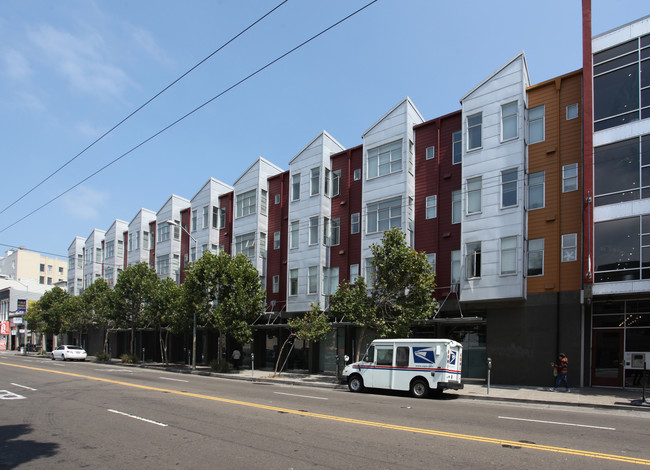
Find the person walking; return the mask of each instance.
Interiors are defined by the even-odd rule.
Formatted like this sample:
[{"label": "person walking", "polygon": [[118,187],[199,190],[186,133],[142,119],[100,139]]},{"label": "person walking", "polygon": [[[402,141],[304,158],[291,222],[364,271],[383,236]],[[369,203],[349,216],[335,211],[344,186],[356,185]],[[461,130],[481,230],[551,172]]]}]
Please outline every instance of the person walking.
[{"label": "person walking", "polygon": [[233,365],[235,370],[239,370],[241,355],[240,350],[236,349],[232,352],[232,356]]},{"label": "person walking", "polygon": [[557,361],[554,365],[557,375],[554,386],[550,390],[555,392],[560,384],[564,384],[567,392],[570,392],[567,375],[568,375],[568,359],[564,353],[561,353]]}]

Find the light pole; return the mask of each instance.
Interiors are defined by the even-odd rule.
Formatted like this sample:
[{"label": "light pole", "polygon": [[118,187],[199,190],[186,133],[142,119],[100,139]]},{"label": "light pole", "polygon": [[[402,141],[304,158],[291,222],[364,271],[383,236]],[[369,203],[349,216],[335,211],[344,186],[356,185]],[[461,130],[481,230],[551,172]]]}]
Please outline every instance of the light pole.
[{"label": "light pole", "polygon": [[[193,329],[192,352],[192,364],[191,366],[192,370],[196,370],[196,350],[197,330],[196,311],[194,311],[193,316]],[[194,242],[195,248],[194,254],[195,258],[197,256],[198,244],[196,239],[179,223],[171,219],[166,221],[168,225],[180,227],[190,238]]]}]

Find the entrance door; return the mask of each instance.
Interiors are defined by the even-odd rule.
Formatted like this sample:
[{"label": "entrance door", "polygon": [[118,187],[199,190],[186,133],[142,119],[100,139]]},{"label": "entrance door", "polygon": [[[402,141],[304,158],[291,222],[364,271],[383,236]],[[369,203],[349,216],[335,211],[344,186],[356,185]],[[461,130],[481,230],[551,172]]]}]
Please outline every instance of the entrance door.
[{"label": "entrance door", "polygon": [[608,386],[623,387],[623,329],[599,329],[592,332],[592,367],[591,374],[593,386]]}]

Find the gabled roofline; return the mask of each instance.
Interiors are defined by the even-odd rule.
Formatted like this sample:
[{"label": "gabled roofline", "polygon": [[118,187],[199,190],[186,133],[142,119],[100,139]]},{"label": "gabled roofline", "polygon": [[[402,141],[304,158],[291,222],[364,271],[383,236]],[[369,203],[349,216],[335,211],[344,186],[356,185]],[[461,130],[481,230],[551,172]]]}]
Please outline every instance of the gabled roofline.
[{"label": "gabled roofline", "polygon": [[213,177],[210,177],[200,188],[194,195],[191,199],[190,201],[192,201],[208,186],[212,183],[215,183],[223,185],[231,191],[232,191],[233,188],[229,185],[218,180]]},{"label": "gabled roofline", "polygon": [[93,229],[92,229],[88,237],[86,237],[86,241],[96,232],[101,232],[102,235],[105,235],[106,231],[102,229],[95,228]]},{"label": "gabled roofline", "polygon": [[128,222],[125,221],[120,219],[115,219],[106,231],[106,233],[108,232],[115,226],[120,222],[127,225],[128,228]]},{"label": "gabled roofline", "polygon": [[583,68],[576,70],[547,80],[527,87],[526,91],[534,90],[534,89],[546,86],[553,83],[557,80],[563,80],[569,78],[573,76],[580,75],[582,74]]},{"label": "gabled roofline", "polygon": [[508,61],[498,69],[486,78],[473,88],[460,99],[461,103],[468,97],[499,73],[503,70],[521,57],[523,59],[526,72],[526,74],[528,69],[524,51],[522,51],[516,55],[510,60]]},{"label": "gabled roofline", "polygon": [[177,198],[190,204],[191,204],[191,201],[183,197],[172,193],[170,196],[164,203],[156,213],[156,218],[159,211],[163,209],[167,203],[174,198]]},{"label": "gabled roofline", "polygon": [[289,166],[307,149],[316,141],[323,136],[326,136],[337,145],[340,147],[340,151],[344,151],[345,147],[342,145],[325,130],[323,130],[305,146],[289,161]]},{"label": "gabled roofline", "polygon": [[429,125],[433,123],[453,117],[457,115],[462,114],[462,109],[460,109],[449,113],[442,116],[437,117],[416,125],[412,127],[415,129]]},{"label": "gabled roofline", "polygon": [[259,156],[240,176],[236,179],[232,186],[234,192],[234,186],[242,179],[244,175],[250,171],[254,166],[259,164],[263,162],[268,165],[275,169],[279,172],[283,172],[284,170],[261,156]]},{"label": "gabled roofline", "polygon": [[422,121],[426,121],[422,115],[416,107],[408,95],[403,99],[398,104],[394,106],[378,120],[373,124],[362,134],[362,138],[378,125],[381,122],[398,108],[406,102],[411,106],[418,115]]},{"label": "gabled roofline", "polygon": [[78,240],[85,244],[86,238],[78,236],[75,236],[73,241],[72,242],[68,247],[68,250],[73,247]]}]

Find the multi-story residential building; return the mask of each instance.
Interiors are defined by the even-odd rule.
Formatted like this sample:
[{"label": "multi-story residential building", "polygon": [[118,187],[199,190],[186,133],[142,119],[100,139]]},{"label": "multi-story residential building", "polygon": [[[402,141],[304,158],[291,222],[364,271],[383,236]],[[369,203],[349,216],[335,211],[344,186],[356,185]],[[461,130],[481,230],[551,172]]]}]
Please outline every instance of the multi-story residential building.
[{"label": "multi-story residential building", "polygon": [[68,292],[73,295],[78,295],[82,293],[84,289],[84,255],[86,238],[76,236],[68,248],[68,280],[67,284]]},{"label": "multi-story residential building", "polygon": [[[154,258],[154,264],[149,263],[155,267],[156,272],[160,278],[170,277],[180,283],[181,234],[181,212],[190,207],[190,200],[173,194],[169,198],[156,214],[155,226],[158,232],[153,249],[150,256]],[[149,227],[153,227],[152,222]]]},{"label": "multi-story residential building", "polygon": [[95,228],[85,240],[84,249],[84,284],[83,282],[84,289],[91,285],[94,281],[103,276],[103,263],[104,259],[103,244],[106,231]]},{"label": "multi-story residential building", "polygon": [[67,265],[65,261],[58,258],[46,256],[23,248],[19,248],[6,251],[4,257],[0,258],[0,275],[4,275],[11,279],[30,279],[42,285],[47,285],[52,286],[59,282],[67,280]]},{"label": "multi-story residential building", "polygon": [[154,234],[151,230],[150,226],[156,219],[156,213],[148,209],[141,208],[132,219],[128,225],[128,233],[124,234],[121,241],[122,255],[124,258],[124,247],[126,247],[126,262],[127,266],[131,266],[141,262],[149,263],[150,250],[154,247]]},{"label": "multi-story residential building", "polygon": [[128,222],[119,219],[116,219],[106,232],[103,244],[103,277],[111,287],[115,285],[120,272],[125,268],[124,245],[124,234],[128,227]]},{"label": "multi-story residential building", "polygon": [[18,349],[19,345],[32,342],[33,338],[29,330],[29,324],[26,332],[24,326],[25,325],[24,316],[25,312],[29,309],[30,304],[40,299],[43,294],[55,286],[42,284],[30,278],[8,279],[6,274],[0,278],[0,322],[9,322],[9,334],[4,334],[0,335],[0,350],[7,350]]}]

